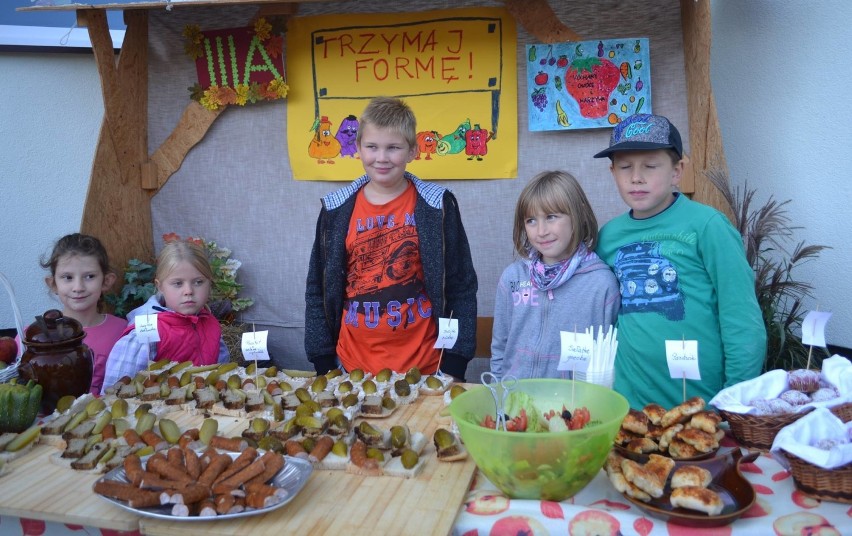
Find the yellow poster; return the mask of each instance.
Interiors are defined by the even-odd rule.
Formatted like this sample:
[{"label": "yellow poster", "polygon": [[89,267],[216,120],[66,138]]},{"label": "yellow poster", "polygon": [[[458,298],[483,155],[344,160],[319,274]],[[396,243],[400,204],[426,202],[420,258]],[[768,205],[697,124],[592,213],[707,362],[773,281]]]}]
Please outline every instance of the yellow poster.
[{"label": "yellow poster", "polygon": [[405,100],[417,116],[418,156],[406,168],[423,179],[483,179],[517,177],[517,94],[516,37],[514,22],[506,10],[498,8],[474,8],[398,14],[340,14],[290,19],[287,34],[287,74],[290,91],[287,97],[287,131],[289,156],[295,180],[352,180],[364,173],[354,140],[360,114],[371,98],[378,96],[396,96]]}]

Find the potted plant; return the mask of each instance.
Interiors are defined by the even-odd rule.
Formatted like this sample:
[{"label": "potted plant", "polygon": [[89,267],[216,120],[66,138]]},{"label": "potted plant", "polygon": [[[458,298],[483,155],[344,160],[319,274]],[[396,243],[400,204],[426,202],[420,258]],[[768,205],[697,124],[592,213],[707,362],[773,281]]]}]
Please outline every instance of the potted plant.
[{"label": "potted plant", "polygon": [[747,259],[755,273],[755,291],[767,331],[767,350],[764,362],[763,372],[775,369],[791,370],[806,367],[810,356],[811,368],[819,368],[823,358],[828,357],[828,352],[821,347],[814,352],[803,344],[799,335],[802,321],[806,312],[802,310],[802,302],[807,297],[812,298],[812,284],[796,279],[793,272],[809,261],[816,259],[823,250],[831,247],[822,245],[810,245],[801,240],[791,248],[794,232],[802,227],[792,225],[787,206],[792,200],[778,201],[771,195],[762,206],[753,206],[755,190],[745,185],[742,191],[738,188],[732,191],[727,173],[719,170],[709,170],[706,176],[720,191],[729,205],[733,216],[733,223],[743,238]]}]

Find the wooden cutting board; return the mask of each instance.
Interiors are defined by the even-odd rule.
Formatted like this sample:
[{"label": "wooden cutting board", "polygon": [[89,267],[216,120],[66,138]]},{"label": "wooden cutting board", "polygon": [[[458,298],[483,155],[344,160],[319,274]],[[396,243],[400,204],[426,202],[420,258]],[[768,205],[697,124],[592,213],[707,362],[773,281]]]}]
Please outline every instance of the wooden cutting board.
[{"label": "wooden cutting board", "polygon": [[[450,427],[449,419],[437,417],[444,404],[441,396],[421,396],[410,406],[401,406],[390,418],[370,420],[376,425],[385,428],[405,422],[413,432],[423,433],[429,441],[422,455],[426,461],[422,472],[415,478],[357,476],[340,471],[314,471],[299,495],[290,503],[266,514],[230,520],[194,522],[175,522],[138,516],[113,505],[94,494],[90,488],[100,475],[79,472],[53,465],[48,459],[57,449],[46,445],[38,445],[23,457],[11,462],[12,473],[0,478],[0,514],[57,522],[129,531],[140,530],[143,534],[173,536],[188,530],[195,534],[216,535],[249,534],[253,536],[289,534],[449,534],[477,466],[469,459],[455,463],[438,462],[431,439],[437,426]],[[247,426],[247,420],[218,416],[221,435],[237,435]],[[182,411],[167,415],[183,429],[199,425],[203,417],[189,415]]]}]

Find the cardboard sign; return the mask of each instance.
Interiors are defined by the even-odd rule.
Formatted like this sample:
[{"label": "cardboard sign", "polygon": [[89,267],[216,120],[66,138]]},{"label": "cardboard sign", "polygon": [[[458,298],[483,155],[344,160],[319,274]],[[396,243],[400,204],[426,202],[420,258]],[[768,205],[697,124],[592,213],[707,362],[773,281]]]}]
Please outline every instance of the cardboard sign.
[{"label": "cardboard sign", "polygon": [[255,331],[243,333],[241,343],[241,349],[244,359],[248,361],[253,361],[270,360],[267,347],[268,334],[268,330],[263,331]]},{"label": "cardboard sign", "polygon": [[148,343],[160,342],[160,338],[158,332],[158,325],[157,314],[139,314],[134,319],[135,326],[134,330],[136,335],[139,339]]},{"label": "cardboard sign", "polygon": [[458,327],[458,319],[443,318],[439,318],[439,330],[436,342],[434,348],[453,348],[454,345],[458,337],[459,328]]},{"label": "cardboard sign", "polygon": [[586,372],[589,366],[593,350],[593,337],[591,333],[584,333],[561,331],[561,351],[559,364],[557,366],[557,370],[571,370],[577,372]]},{"label": "cardboard sign", "polygon": [[809,311],[802,322],[802,340],[803,344],[821,347],[826,347],[826,342],[824,333],[826,325],[832,314],[831,312],[817,311]]},{"label": "cardboard sign", "polygon": [[698,340],[665,340],[666,356],[670,377],[674,379],[689,379],[700,380],[701,378],[698,363]]}]

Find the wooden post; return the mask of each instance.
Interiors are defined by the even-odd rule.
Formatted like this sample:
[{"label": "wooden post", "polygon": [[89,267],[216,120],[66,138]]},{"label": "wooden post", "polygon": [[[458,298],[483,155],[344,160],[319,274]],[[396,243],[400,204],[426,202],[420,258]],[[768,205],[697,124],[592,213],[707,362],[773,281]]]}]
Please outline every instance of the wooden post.
[{"label": "wooden post", "polygon": [[142,188],[142,165],[147,160],[148,48],[148,16],[145,10],[125,10],[126,33],[117,64],[104,10],[83,10],[82,18],[86,20],[100,78],[104,105],[104,117],[96,149],[81,225],[81,232],[95,234],[104,244],[110,256],[113,267],[118,271],[119,281],[123,280],[123,268],[131,257],[150,261],[153,256],[153,246],[150,202],[152,194]]},{"label": "wooden post", "polygon": [[721,193],[707,178],[705,174],[708,170],[716,169],[727,173],[727,168],[710,76],[711,21],[710,0],[681,0],[681,11],[687,91],[687,98],[690,141],[690,164],[687,168],[691,177],[684,177],[694,184],[694,192],[693,199],[716,208],[733,220],[730,208]]}]

